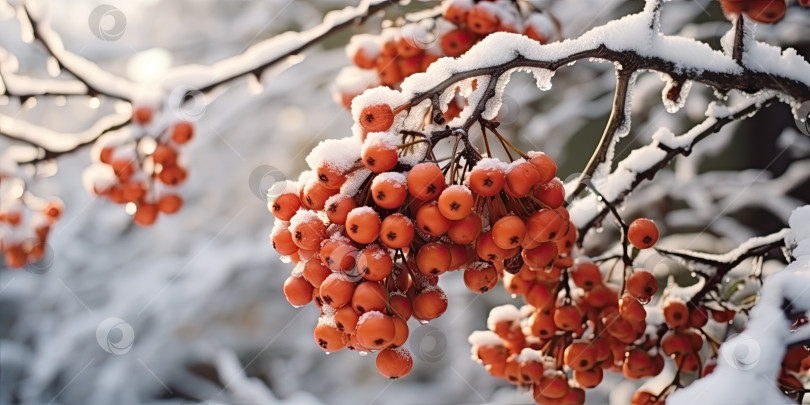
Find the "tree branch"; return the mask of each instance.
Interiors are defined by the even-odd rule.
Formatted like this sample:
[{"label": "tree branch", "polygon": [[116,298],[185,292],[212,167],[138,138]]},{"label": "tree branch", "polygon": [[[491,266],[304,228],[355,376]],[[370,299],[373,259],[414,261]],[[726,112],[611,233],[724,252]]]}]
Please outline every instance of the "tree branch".
[{"label": "tree branch", "polygon": [[750,257],[761,256],[773,249],[785,246],[785,237],[788,232],[787,228],[780,231],[766,236],[753,238],[742,244],[737,248],[725,254],[719,255],[679,249],[655,248],[658,253],[685,261],[713,267],[716,269],[700,290],[691,298],[690,303],[694,306],[698,305],[701,299],[718,285],[731,270]]},{"label": "tree branch", "polygon": [[613,146],[616,139],[615,138],[619,129],[626,125],[628,112],[626,110],[629,95],[628,91],[633,72],[627,69],[617,70],[617,82],[614,97],[612,111],[599,143],[597,147],[583,171],[577,180],[577,185],[568,198],[572,198],[584,190],[586,186],[584,182],[589,181],[600,165],[606,161],[610,150]]},{"label": "tree branch", "polygon": [[[729,123],[745,118],[775,101],[772,96],[764,100],[757,100],[749,101],[750,104],[720,118],[710,117],[677,139],[686,137],[691,138],[687,143],[673,147],[657,142],[645,147],[658,151],[660,158],[646,170],[638,171],[631,171],[632,178],[621,191],[614,196],[608,196],[610,204],[617,206],[622,204],[627,196],[645,180],[653,178],[657,172],[669,164],[673,158],[679,155],[688,155],[696,144],[710,135],[718,132]],[[593,213],[589,207],[582,207],[583,200],[579,200],[570,207],[572,218],[580,231],[578,240],[580,244],[589,230],[600,223],[609,212],[607,208],[597,209]],[[624,172],[618,174],[614,172],[608,178],[607,183],[611,182],[611,177],[616,176],[616,182],[623,182]],[[627,159],[619,164],[620,168],[629,159]]]}]

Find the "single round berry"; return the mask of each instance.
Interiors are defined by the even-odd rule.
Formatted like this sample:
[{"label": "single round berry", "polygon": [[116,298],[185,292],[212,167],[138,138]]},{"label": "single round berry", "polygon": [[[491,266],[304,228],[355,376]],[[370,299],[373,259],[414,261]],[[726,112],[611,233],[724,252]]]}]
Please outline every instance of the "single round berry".
[{"label": "single round berry", "polygon": [[[360,111],[359,123],[363,129],[369,132],[383,132],[388,130],[392,125],[394,121],[394,115],[390,106],[386,104],[379,104],[377,105],[367,106]],[[397,66],[395,63],[391,65]]]},{"label": "single round berry", "polygon": [[638,218],[629,225],[627,237],[632,245],[639,249],[646,249],[652,247],[658,241],[659,235],[658,229],[652,221],[646,218]]}]

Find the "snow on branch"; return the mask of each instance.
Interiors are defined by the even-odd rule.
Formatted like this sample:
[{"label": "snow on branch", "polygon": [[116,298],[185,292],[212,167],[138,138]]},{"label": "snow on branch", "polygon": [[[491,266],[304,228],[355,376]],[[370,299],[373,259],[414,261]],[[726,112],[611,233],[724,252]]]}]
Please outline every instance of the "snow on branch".
[{"label": "snow on branch", "polygon": [[[654,141],[650,144],[633,151],[630,155],[618,164],[617,168],[604,179],[603,184],[599,184],[599,189],[611,205],[616,206],[621,205],[626,197],[646,179],[651,179],[677,155],[688,155],[696,144],[710,135],[717,132],[731,122],[748,117],[775,100],[773,92],[763,92],[731,108],[713,107],[707,111],[708,118],[682,135],[676,136],[666,128],[660,128],[653,136]],[[580,230],[580,242],[591,228],[598,226],[609,211],[593,194],[573,202],[569,208],[571,219]]]},{"label": "snow on branch", "polygon": [[[722,403],[745,405],[783,403],[790,403],[775,383],[780,373],[782,360],[789,344],[807,335],[807,327],[793,331],[794,315],[810,312],[810,205],[795,209],[789,221],[790,231],[786,239],[793,247],[794,261],[784,269],[766,279],[762,287],[760,299],[750,312],[750,319],[745,330],[722,344],[719,352],[717,368],[710,374],[696,381],[689,386],[672,394],[667,400],[667,404]],[[710,387],[734,387],[734,389],[714,389]]]},{"label": "snow on branch", "polygon": [[130,102],[135,98],[138,91],[138,86],[127,79],[111,74],[92,62],[80,56],[66,50],[59,35],[50,28],[44,17],[45,10],[37,2],[25,2],[17,7],[19,19],[24,30],[29,30],[29,34],[44,47],[47,53],[55,59],[59,67],[73,76],[87,87],[87,94],[94,96],[101,95]]},{"label": "snow on branch", "polygon": [[128,125],[131,121],[130,115],[114,114],[103,117],[95,122],[91,127],[81,132],[72,134],[60,133],[6,115],[0,114],[0,136],[35,147],[39,150],[37,157],[33,159],[24,158],[19,164],[32,164],[55,158],[91,145],[106,133],[120,129]]}]

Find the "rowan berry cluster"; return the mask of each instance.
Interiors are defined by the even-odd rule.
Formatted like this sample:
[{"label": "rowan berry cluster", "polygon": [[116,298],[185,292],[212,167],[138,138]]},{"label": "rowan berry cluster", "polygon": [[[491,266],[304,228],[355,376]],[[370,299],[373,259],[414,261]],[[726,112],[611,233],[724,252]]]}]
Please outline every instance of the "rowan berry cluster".
[{"label": "rowan berry cluster", "polygon": [[606,284],[598,266],[590,261],[579,260],[573,265],[544,274],[541,279],[528,280],[526,268],[513,277],[503,277],[507,290],[524,296],[528,304],[519,310],[513,306],[498,307],[491,312],[488,324],[490,331],[476,332],[470,337],[473,357],[495,377],[502,378],[513,384],[532,387],[534,398],[538,404],[582,404],[586,398],[583,389],[596,387],[602,380],[604,371],[622,372],[627,378],[634,379],[657,375],[662,370],[664,363],[663,355],[668,353],[657,346],[657,337],[646,322],[647,311],[644,306],[658,289],[658,282],[652,274],[643,270],[636,270],[626,280],[624,294],[620,296],[618,286]]},{"label": "rowan berry cluster", "polygon": [[154,137],[146,134],[154,130],[151,107],[140,107],[135,109],[132,120],[134,124],[131,133],[127,136],[110,138],[100,144],[95,150],[95,158],[99,161],[85,171],[85,179],[88,189],[96,195],[105,197],[117,204],[128,204],[128,213],[133,214],[133,223],[142,226],[149,226],[154,224],[160,214],[174,214],[182,207],[183,201],[174,189],[187,179],[187,170],[180,162],[180,148],[192,139],[194,128],[190,122],[180,121],[158,130],[159,135]]},{"label": "rowan berry cluster", "polygon": [[29,192],[25,190],[21,180],[0,175],[0,230],[0,251],[3,255],[6,266],[12,268],[24,268],[40,261],[45,257],[47,239],[52,228],[62,215],[64,208],[62,201],[57,198],[43,200],[35,197]]},{"label": "rowan berry cluster", "polygon": [[[559,37],[559,23],[548,11],[540,10],[528,2],[505,0],[444,0],[442,4],[442,16],[427,20],[384,29],[380,35],[362,34],[353,37],[346,51],[354,66],[345,68],[335,86],[335,99],[349,110],[353,98],[367,89],[381,85],[396,88],[406,78],[414,74],[426,71],[431,64],[443,56],[457,57],[463,54],[485,37],[496,32],[506,32],[523,34],[541,43],[546,43]],[[462,97],[450,102],[449,119],[458,114],[465,102]]]}]

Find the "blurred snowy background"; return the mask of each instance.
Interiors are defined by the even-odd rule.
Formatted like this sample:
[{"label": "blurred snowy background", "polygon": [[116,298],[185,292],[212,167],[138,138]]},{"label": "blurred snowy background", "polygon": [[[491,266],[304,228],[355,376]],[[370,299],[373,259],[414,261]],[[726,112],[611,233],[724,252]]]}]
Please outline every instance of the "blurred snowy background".
[{"label": "blurred snowy background", "polygon": [[[267,241],[273,221],[251,176],[266,174],[268,165],[293,178],[305,167],[304,156],[321,139],[346,136],[351,124],[349,114],[331,100],[329,87],[340,68],[349,63],[342,48],[356,27],[307,52],[305,61],[264,82],[261,90],[241,79],[206,106],[185,157],[191,175],[180,191],[187,204],[178,215],[162,217],[153,228],[137,228],[122,208],[88,195],[81,183],[81,172],[91,162],[87,149],[62,158],[56,175],[31,186],[39,195],[60,195],[68,208],[49,239],[53,260],[38,273],[0,269],[0,403],[97,404],[164,403],[402,404],[529,403],[532,398],[493,378],[469,359],[468,333],[485,327],[488,308],[513,301],[501,289],[480,297],[467,291],[458,273],[441,278],[451,303],[445,316],[425,326],[412,321],[409,345],[415,357],[415,368],[407,378],[392,382],[378,376],[372,358],[345,351],[326,356],[311,339],[318,312],[314,307],[294,309],[285,300],[280,288],[289,271]],[[117,74],[142,82],[157,81],[170,67],[190,63],[208,64],[243,51],[249,46],[283,31],[305,29],[318,23],[326,11],[349,5],[354,1],[232,0],[51,0],[49,4],[54,30],[62,35],[66,48]],[[789,110],[780,104],[700,145],[689,159],[678,159],[674,171],[658,174],[659,186],[644,188],[626,212],[641,212],[662,222],[666,231],[701,232],[708,219],[723,214],[706,229],[715,236],[704,246],[722,250],[747,237],[782,228],[791,209],[810,199],[807,175],[808,138],[796,131]],[[508,129],[524,146],[544,150],[560,162],[562,179],[572,175],[586,162],[609,112],[614,76],[609,64],[582,63],[557,75],[550,93],[539,92],[528,77],[516,78],[509,86]],[[659,99],[664,83],[656,74],[639,77],[633,105],[634,132],[619,149],[619,158],[648,140],[658,126],[667,126],[677,133],[700,121],[713,93],[695,85],[687,109],[668,115]],[[111,106],[89,109],[87,99],[72,99],[62,108],[51,99],[43,98],[34,106],[21,107],[16,99],[0,101],[0,112],[64,132],[83,131]],[[664,15],[664,31],[705,39],[714,45],[729,27],[714,1],[673,1]],[[550,2],[568,37],[643,7],[639,1],[559,0]],[[45,77],[46,58],[39,47],[22,42],[18,22],[0,2],[0,46],[18,55],[23,73]],[[758,38],[807,50],[810,28],[807,18],[789,12],[786,22],[757,31]],[[127,21],[119,39],[104,40],[94,35],[90,14],[103,3],[119,9]],[[589,403],[627,403],[636,385],[608,375],[599,395],[588,394]],[[758,193],[756,199],[736,198],[743,189]],[[379,29],[378,19],[364,25],[371,30]],[[751,172],[728,172],[751,167]]]}]

